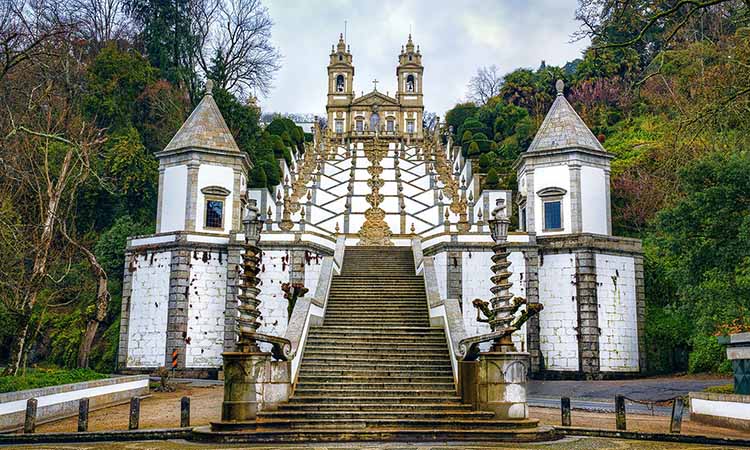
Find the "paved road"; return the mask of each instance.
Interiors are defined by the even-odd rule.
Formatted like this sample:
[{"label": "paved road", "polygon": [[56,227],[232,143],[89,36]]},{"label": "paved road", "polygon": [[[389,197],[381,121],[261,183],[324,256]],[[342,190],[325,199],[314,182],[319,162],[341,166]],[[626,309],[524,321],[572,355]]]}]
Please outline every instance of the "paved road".
[{"label": "paved road", "polygon": [[260,450],[419,450],[506,450],[525,449],[548,450],[655,450],[659,449],[680,450],[690,449],[719,450],[733,450],[726,447],[639,441],[629,441],[614,439],[592,438],[569,438],[549,443],[519,444],[445,443],[365,443],[330,444],[319,443],[309,444],[238,446],[204,445],[182,441],[154,441],[119,443],[68,444],[12,447],[17,449],[34,450],[48,449],[85,450],[152,450],[156,449],[171,450],[191,450],[237,448]]}]

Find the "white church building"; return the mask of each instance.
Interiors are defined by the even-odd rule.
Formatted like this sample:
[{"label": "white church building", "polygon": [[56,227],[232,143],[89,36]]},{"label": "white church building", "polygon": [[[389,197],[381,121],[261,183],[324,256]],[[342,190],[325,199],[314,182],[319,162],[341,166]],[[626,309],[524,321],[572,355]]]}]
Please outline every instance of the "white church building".
[{"label": "white church building", "polygon": [[[366,227],[373,149],[383,149],[380,191],[385,227],[374,231],[386,235],[389,245],[412,247],[418,274],[424,274],[432,325],[445,328],[452,354],[459,355],[458,340],[488,331],[487,323],[478,322],[472,300],[490,298],[492,245],[487,220],[498,199],[504,199],[519,219],[520,226],[508,235],[514,294],[545,307],[514,336],[518,349],[532,354],[532,377],[594,379],[635,375],[645,370],[643,258],[640,241],[611,235],[610,163],[612,159],[562,94],[562,87],[529,148],[516,162],[518,192],[482,189],[483,175],[476,172],[445,129],[434,134],[422,129],[422,56],[410,39],[398,57],[396,98],[374,90],[357,98],[353,86],[353,56],[342,39],[329,57],[329,129],[314,128],[315,141],[290,165],[279,159],[284,183],[270,190],[246,188],[251,162],[236,144],[209,91],[165,149],[156,155],[159,160],[159,187],[156,234],[129,238],[126,253],[118,368],[125,373],[150,372],[161,366],[173,367],[184,376],[216,377],[222,366],[221,353],[235,348],[239,265],[243,246],[240,215],[248,199],[255,199],[262,214],[261,329],[263,333],[288,337],[303,349],[306,328],[325,315],[326,286],[339,268],[345,247],[359,245],[371,230]],[[309,291],[292,309],[282,289],[285,283],[302,285]],[[387,111],[393,111],[394,125],[389,124]],[[341,74],[344,87],[335,82]]]}]

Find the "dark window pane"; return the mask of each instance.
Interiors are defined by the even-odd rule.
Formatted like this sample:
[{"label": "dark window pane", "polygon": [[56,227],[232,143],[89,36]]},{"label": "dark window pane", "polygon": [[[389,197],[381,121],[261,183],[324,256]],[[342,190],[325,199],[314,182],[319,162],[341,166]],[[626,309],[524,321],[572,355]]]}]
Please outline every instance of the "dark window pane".
[{"label": "dark window pane", "polygon": [[561,216],[561,201],[555,201],[553,202],[545,202],[544,205],[545,225],[545,229],[562,229]]},{"label": "dark window pane", "polygon": [[223,201],[208,200],[206,206],[206,228],[222,228],[223,205]]}]

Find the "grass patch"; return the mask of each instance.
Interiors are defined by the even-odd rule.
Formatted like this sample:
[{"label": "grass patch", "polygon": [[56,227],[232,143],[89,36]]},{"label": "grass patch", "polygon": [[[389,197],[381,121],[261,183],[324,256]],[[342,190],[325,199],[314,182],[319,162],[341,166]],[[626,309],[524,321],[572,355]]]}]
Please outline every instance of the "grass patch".
[{"label": "grass patch", "polygon": [[721,394],[734,394],[734,388],[733,384],[728,384],[726,385],[712,386],[704,389],[704,392],[716,393]]},{"label": "grass patch", "polygon": [[109,375],[102,374],[89,369],[74,369],[70,370],[56,369],[33,369],[27,371],[26,375],[18,376],[0,376],[0,393],[12,392],[45,387],[93,380],[107,378]]}]

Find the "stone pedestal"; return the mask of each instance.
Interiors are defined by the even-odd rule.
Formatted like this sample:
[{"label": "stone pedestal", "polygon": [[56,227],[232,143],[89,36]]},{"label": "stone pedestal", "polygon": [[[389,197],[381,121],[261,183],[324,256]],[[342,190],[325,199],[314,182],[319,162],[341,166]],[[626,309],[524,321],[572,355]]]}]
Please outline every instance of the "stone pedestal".
[{"label": "stone pedestal", "polygon": [[224,362],[224,400],[222,404],[222,421],[214,424],[214,428],[221,428],[223,424],[243,422],[248,423],[255,420],[259,411],[276,409],[279,403],[287,401],[291,393],[291,367],[289,361],[273,361],[270,353],[254,353],[226,352],[222,354]]},{"label": "stone pedestal", "polygon": [[750,395],[750,332],[738,333],[727,336],[720,336],[718,340],[720,344],[727,345],[727,357],[732,363],[734,378],[734,394]]},{"label": "stone pedestal", "polygon": [[479,360],[474,362],[462,362],[459,369],[464,378],[461,382],[461,393],[463,402],[472,404],[475,410],[494,412],[497,419],[528,419],[528,408],[526,400],[526,387],[527,375],[530,364],[530,354],[523,352],[487,352],[480,353]]}]

